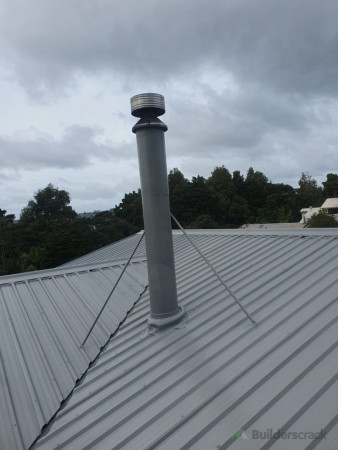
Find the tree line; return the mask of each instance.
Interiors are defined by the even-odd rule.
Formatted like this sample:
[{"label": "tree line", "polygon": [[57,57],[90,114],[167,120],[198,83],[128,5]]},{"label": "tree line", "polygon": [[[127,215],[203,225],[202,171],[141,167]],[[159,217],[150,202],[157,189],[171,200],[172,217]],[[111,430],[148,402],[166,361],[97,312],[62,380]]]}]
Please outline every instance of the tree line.
[{"label": "tree line", "polygon": [[[140,190],[125,194],[120,204],[110,210],[84,216],[76,213],[70,205],[70,196],[68,192],[57,188],[50,183],[46,188],[39,190],[22,210],[19,220],[15,222],[15,216],[0,208],[0,275],[55,267],[90,252],[128,236],[143,228],[142,203]],[[338,190],[338,174],[328,174],[322,188],[308,173],[302,173],[296,189],[289,185],[281,183],[273,183],[261,172],[250,168],[245,177],[238,171],[231,173],[223,166],[214,169],[209,178],[197,176],[189,180],[176,168],[170,171],[168,178],[170,194],[170,206],[172,212],[184,228],[236,228],[247,223],[266,223],[299,222],[301,207],[320,206],[326,198],[335,197]]]},{"label": "tree line", "polygon": [[[307,173],[302,173],[296,189],[289,185],[281,183],[273,183],[261,172],[250,167],[245,177],[238,171],[231,173],[223,166],[214,169],[209,178],[197,176],[189,180],[177,169],[171,170],[168,176],[171,212],[185,228],[237,228],[244,224],[251,223],[276,223],[299,222],[301,218],[300,209],[306,207],[315,206],[321,206],[326,198],[337,196],[338,188],[338,174],[327,174],[327,179],[323,183],[323,187],[318,186],[317,181]],[[143,227],[141,196],[140,191],[126,194],[122,201],[114,210],[116,217],[126,220],[139,227]]]}]

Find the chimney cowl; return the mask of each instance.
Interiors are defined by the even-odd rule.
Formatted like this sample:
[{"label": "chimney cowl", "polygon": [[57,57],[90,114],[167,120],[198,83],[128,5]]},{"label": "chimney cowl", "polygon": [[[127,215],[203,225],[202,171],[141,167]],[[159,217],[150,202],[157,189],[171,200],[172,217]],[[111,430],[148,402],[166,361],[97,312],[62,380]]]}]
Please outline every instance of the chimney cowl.
[{"label": "chimney cowl", "polygon": [[142,118],[148,116],[153,116],[157,117],[163,115],[165,112],[165,105],[164,98],[161,94],[149,93],[140,94],[136,95],[131,98],[131,114],[136,117]]}]

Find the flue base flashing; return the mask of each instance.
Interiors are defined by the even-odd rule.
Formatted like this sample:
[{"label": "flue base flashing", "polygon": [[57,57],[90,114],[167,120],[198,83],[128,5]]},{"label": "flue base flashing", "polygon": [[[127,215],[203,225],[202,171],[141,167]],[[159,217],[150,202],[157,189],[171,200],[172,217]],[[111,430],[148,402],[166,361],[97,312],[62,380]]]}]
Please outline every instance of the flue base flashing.
[{"label": "flue base flashing", "polygon": [[184,307],[179,306],[177,312],[172,315],[164,317],[155,317],[151,315],[148,320],[148,329],[151,330],[162,331],[169,328],[173,327],[186,320],[187,316],[187,315],[186,311]]}]

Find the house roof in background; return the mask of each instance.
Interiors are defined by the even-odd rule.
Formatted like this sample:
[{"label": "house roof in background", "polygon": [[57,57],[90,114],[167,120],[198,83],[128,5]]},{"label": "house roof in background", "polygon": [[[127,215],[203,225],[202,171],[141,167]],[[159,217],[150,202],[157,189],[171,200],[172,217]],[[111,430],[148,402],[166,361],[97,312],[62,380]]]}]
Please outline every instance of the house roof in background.
[{"label": "house roof in background", "polygon": [[321,207],[322,208],[328,209],[333,208],[338,208],[338,198],[329,198],[325,200],[325,201]]},{"label": "house roof in background", "polygon": [[[301,432],[322,430],[328,435],[324,441],[263,439],[254,441],[255,448],[283,448],[287,445],[294,449],[316,444],[321,448],[335,448],[338,436],[338,426],[336,409],[337,373],[338,230],[295,229],[291,230],[192,230],[189,235],[208,258],[257,322],[257,326],[252,325],[228,293],[180,232],[174,232],[174,241],[179,300],[188,310],[188,321],[177,328],[160,333],[148,334],[146,328],[149,311],[148,292],[142,296],[119,329],[81,381],[34,448],[50,449],[58,446],[71,449],[154,448],[243,448],[242,436],[235,440],[230,436],[241,428],[250,439],[254,430],[264,432],[268,430]],[[122,248],[132,246],[135,236],[72,262],[68,269],[76,270],[75,264],[113,258],[115,246],[119,259],[125,255]],[[145,249],[141,246],[138,255],[140,259]],[[135,269],[143,268],[143,263],[137,263]]]}]

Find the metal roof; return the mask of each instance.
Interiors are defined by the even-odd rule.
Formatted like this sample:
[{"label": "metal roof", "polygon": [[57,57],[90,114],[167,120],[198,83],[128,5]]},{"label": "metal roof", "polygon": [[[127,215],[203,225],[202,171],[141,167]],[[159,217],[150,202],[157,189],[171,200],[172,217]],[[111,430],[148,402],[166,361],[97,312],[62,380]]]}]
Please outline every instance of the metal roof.
[{"label": "metal roof", "polygon": [[[101,263],[104,261],[109,261],[119,259],[127,259],[134,249],[142,233],[142,231],[136,234],[99,249],[60,266],[61,267],[67,267],[75,265],[79,265],[98,262]],[[140,257],[146,258],[145,246],[144,239],[140,245],[135,254],[134,259]]]},{"label": "metal roof", "polygon": [[242,225],[241,229],[248,229],[246,228],[255,229],[281,229],[300,228],[304,228],[305,224],[300,222],[296,222],[298,223],[264,223],[248,224]]},{"label": "metal roof", "polygon": [[130,265],[83,349],[79,347],[123,268],[123,260],[112,264],[93,264],[70,269],[66,268],[35,272],[0,278],[0,448],[7,450],[28,448],[39,435],[43,426],[50,420],[73,389],[77,380],[81,378],[107,341],[126,317],[128,312],[144,290],[147,283],[146,264],[139,261]]},{"label": "metal roof", "polygon": [[[276,229],[247,229],[191,229],[187,230],[189,235],[210,236],[215,236],[220,235],[224,237],[230,238],[235,236],[242,237],[254,236],[258,237],[275,236],[304,237],[337,236],[337,230],[331,228],[313,229],[302,228]],[[111,261],[120,258],[126,258],[130,255],[136,244],[142,231],[134,235],[116,242],[64,264],[59,267],[67,267],[76,265],[89,264],[97,262]],[[189,245],[180,230],[172,230],[176,247],[180,241],[189,247]],[[146,258],[145,244],[143,240],[135,255],[135,258]]]},{"label": "metal roof", "polygon": [[[160,333],[150,334],[145,330],[149,311],[147,292],[142,296],[118,331],[74,390],[72,395],[33,448],[40,449],[84,449],[219,448],[287,448],[335,448],[338,436],[337,389],[338,235],[337,231],[297,230],[266,232],[231,231],[189,231],[190,236],[216,268],[259,325],[253,326],[231,297],[184,237],[174,231],[174,239],[179,300],[188,310],[188,321],[179,327]],[[323,432],[327,439],[315,440],[303,436],[305,432]],[[288,438],[273,439],[270,434],[278,431],[291,433]],[[107,258],[113,246],[104,250]],[[144,267],[141,261],[135,268]],[[253,440],[260,431],[260,439]]]}]

